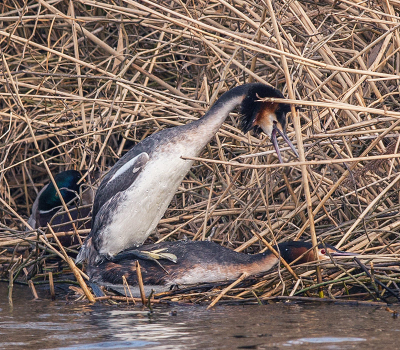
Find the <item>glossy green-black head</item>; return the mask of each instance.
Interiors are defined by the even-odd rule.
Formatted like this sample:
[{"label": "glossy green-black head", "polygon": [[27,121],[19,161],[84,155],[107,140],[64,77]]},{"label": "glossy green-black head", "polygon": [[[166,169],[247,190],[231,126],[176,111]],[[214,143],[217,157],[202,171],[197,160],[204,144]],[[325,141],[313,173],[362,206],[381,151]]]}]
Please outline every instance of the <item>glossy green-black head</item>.
[{"label": "glossy green-black head", "polygon": [[[302,258],[297,261],[298,264],[314,261],[316,260],[314,254],[311,243],[302,241],[290,241],[278,244],[279,250],[282,257],[286,262],[290,263],[294,261],[302,255]],[[348,253],[341,251],[330,245],[326,244],[324,245],[319,245],[318,250],[319,260],[329,259],[329,255],[334,256],[353,256],[357,254]]]},{"label": "glossy green-black head", "polygon": [[[54,176],[55,181],[65,202],[68,202],[75,198],[78,191],[79,191],[80,185],[78,182],[80,180],[81,176],[80,172],[73,170],[67,170],[69,171],[64,171]],[[39,198],[38,207],[39,212],[46,212],[58,207],[62,205],[61,201],[54,186],[52,182],[50,182],[45,190],[41,194]]]},{"label": "glossy green-black head", "polygon": [[276,134],[279,133],[288,144],[296,155],[298,157],[297,151],[285,133],[286,127],[286,115],[290,110],[290,105],[285,103],[265,102],[258,101],[261,99],[266,97],[277,98],[284,98],[283,94],[279,90],[267,85],[261,84],[252,84],[241,104],[241,120],[240,125],[243,132],[245,133],[252,130],[257,134],[262,131],[270,137],[278,156],[280,162],[283,162],[281,156],[276,138]]}]

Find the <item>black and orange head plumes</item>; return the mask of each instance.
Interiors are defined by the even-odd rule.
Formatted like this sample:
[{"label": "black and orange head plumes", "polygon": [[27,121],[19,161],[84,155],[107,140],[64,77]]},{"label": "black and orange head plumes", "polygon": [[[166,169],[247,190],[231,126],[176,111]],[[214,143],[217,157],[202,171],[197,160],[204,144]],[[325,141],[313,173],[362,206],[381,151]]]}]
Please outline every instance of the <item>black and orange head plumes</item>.
[{"label": "black and orange head plumes", "polygon": [[[298,259],[296,262],[298,264],[314,261],[316,260],[313,249],[312,250],[313,245],[311,243],[302,241],[290,241],[279,244],[279,252],[282,257],[286,262],[290,263]],[[318,247],[319,260],[323,260],[330,259],[330,256],[354,256],[358,254],[349,253],[339,250],[332,246],[327,244],[320,244]]]},{"label": "black and orange head plumes", "polygon": [[252,84],[246,96],[241,104],[241,120],[240,125],[243,132],[245,133],[253,129],[255,133],[259,133],[261,130],[259,123],[261,119],[267,115],[267,113],[274,113],[278,122],[284,131],[286,124],[286,113],[290,111],[290,106],[287,104],[280,104],[272,102],[263,102],[258,100],[268,97],[274,98],[285,98],[279,90],[267,85],[261,84]]},{"label": "black and orange head plumes", "polygon": [[278,144],[275,134],[279,133],[289,145],[298,158],[298,153],[293,145],[286,135],[285,131],[286,127],[286,115],[290,110],[289,104],[272,102],[263,102],[259,100],[267,97],[278,98],[283,98],[282,92],[270,86],[262,84],[252,84],[251,88],[247,92],[246,96],[241,104],[241,120],[240,124],[241,128],[244,133],[253,130],[256,135],[263,131],[270,137],[278,156],[279,161],[283,163]]}]

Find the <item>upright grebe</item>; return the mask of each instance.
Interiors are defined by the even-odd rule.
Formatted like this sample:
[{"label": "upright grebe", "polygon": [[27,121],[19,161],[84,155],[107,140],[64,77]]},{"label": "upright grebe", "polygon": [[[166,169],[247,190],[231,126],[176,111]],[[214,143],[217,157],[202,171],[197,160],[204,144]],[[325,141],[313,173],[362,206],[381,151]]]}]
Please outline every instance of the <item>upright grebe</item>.
[{"label": "upright grebe", "polygon": [[[177,256],[177,263],[166,260],[160,260],[161,265],[156,262],[146,259],[134,258],[123,252],[117,255],[113,261],[105,261],[97,265],[88,265],[87,272],[92,282],[98,285],[102,285],[123,292],[122,275],[126,278],[131,290],[132,294],[138,295],[137,283],[136,260],[139,261],[146,293],[152,289],[158,292],[168,291],[172,285],[181,287],[201,283],[211,283],[234,280],[240,277],[243,272],[253,276],[268,271],[278,264],[278,260],[274,254],[269,251],[262,253],[251,255],[236,252],[209,241],[177,241],[175,242],[166,242],[139,247],[137,251],[159,249]],[[292,241],[278,244],[278,252],[289,264],[303,255],[296,263],[315,261],[311,243],[300,241]],[[327,245],[318,249],[320,260],[329,259],[326,249],[331,256],[345,255],[355,255],[340,251],[331,246]]]},{"label": "upright grebe", "polygon": [[[54,232],[59,232],[72,230],[72,226],[69,217],[65,214],[54,217],[57,212],[63,207],[60,199],[52,182],[44,186],[37,196],[32,206],[32,213],[27,222],[33,229],[46,226],[51,220]],[[82,176],[80,172],[75,170],[69,170],[58,173],[53,177],[66,204],[74,199],[79,197],[81,186],[80,180]],[[87,218],[91,210],[90,206],[93,201],[93,194],[90,189],[81,197],[84,207],[79,207],[76,205],[69,206],[69,211],[73,220]],[[90,222],[86,221],[84,227],[90,229]]]},{"label": "upright grebe", "polygon": [[77,257],[76,262],[87,260],[90,265],[105,258],[111,259],[122,251],[142,244],[154,229],[164,214],[177,189],[193,163],[193,160],[184,160],[181,156],[196,157],[216,133],[228,115],[236,106],[241,105],[241,130],[246,132],[253,128],[256,132],[263,131],[271,138],[280,160],[280,153],[275,134],[280,133],[297,156],[297,152],[285,133],[286,114],[290,109],[289,105],[259,101],[260,98],[271,97],[283,98],[282,93],[273,87],[258,83],[236,86],[222,95],[203,117],[188,124],[160,131],[146,138],[131,149],[117,162],[104,178],[96,193],[92,215],[92,229]]}]

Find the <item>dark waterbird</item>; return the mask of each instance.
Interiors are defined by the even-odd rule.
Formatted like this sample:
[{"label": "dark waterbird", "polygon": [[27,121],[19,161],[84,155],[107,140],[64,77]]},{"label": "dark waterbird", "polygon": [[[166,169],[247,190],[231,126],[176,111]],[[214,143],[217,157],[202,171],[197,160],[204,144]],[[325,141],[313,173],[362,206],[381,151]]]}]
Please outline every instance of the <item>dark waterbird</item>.
[{"label": "dark waterbird", "polygon": [[282,93],[273,87],[257,83],[238,86],[224,93],[202,118],[188,124],[160,131],[144,139],[123,156],[113,167],[104,178],[96,194],[92,216],[92,229],[77,258],[77,263],[87,259],[90,264],[112,258],[122,251],[142,244],[160,221],[180,184],[194,162],[181,157],[196,157],[216,133],[230,112],[237,106],[241,105],[241,128],[244,133],[252,129],[256,132],[264,131],[271,139],[280,160],[282,160],[276,138],[277,133],[281,134],[296,155],[296,150],[285,133],[286,123],[286,114],[290,109],[288,104],[261,102],[260,98],[270,97],[283,98]]},{"label": "dark waterbird", "polygon": [[[208,241],[176,241],[143,246],[136,249],[139,253],[144,250],[161,251],[167,254],[173,254],[178,258],[176,263],[166,260],[152,261],[145,258],[133,258],[129,251],[118,254],[113,261],[105,261],[97,265],[88,265],[87,270],[92,283],[105,286],[123,292],[122,278],[124,275],[131,289],[132,294],[139,295],[136,268],[136,261],[139,261],[146,293],[149,293],[152,289],[158,292],[167,291],[174,286],[184,287],[188,285],[203,283],[212,283],[235,280],[245,273],[252,275],[260,274],[269,271],[278,264],[278,258],[270,251],[252,255],[237,252]],[[290,263],[300,258],[296,263],[303,263],[315,260],[311,243],[300,241],[291,241],[281,243],[275,248],[286,262]],[[330,245],[318,246],[319,260],[329,259],[329,256],[355,255],[338,250]]]},{"label": "dark waterbird", "polygon": [[[72,231],[72,225],[67,214],[56,215],[58,211],[63,210],[62,203],[52,182],[44,186],[37,196],[32,206],[31,210],[32,214],[28,220],[28,224],[34,229],[41,227],[45,227],[47,223],[51,222],[54,232]],[[75,199],[79,200],[82,184],[79,182],[82,176],[80,172],[75,170],[68,170],[59,173],[54,176],[55,181],[63,198],[65,203],[69,203]],[[69,211],[71,216],[74,221],[88,217],[91,210],[90,204],[93,202],[93,193],[89,188],[81,199],[82,203],[85,207],[78,207],[76,203],[68,206]],[[90,221],[86,221],[84,228],[90,228]]]}]

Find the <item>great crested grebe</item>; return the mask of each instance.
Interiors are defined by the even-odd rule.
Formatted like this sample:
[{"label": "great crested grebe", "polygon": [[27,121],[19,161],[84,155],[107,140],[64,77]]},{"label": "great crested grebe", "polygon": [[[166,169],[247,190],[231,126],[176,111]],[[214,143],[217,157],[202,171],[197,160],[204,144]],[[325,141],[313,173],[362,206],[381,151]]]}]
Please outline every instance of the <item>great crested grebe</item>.
[{"label": "great crested grebe", "polygon": [[[177,256],[177,263],[166,260],[160,260],[161,264],[147,259],[133,258],[129,254],[121,253],[112,261],[105,261],[97,265],[88,265],[87,272],[92,283],[111,288],[120,292],[124,290],[121,276],[125,276],[132,293],[138,295],[136,265],[136,259],[140,264],[145,290],[148,294],[152,289],[157,293],[169,290],[173,286],[182,286],[203,283],[213,283],[234,280],[240,277],[243,272],[252,275],[260,274],[268,271],[278,264],[278,258],[269,251],[262,253],[251,255],[243,253],[239,253],[210,241],[178,241],[174,242],[165,242],[138,247],[138,251],[158,249]],[[315,261],[311,243],[300,241],[290,241],[278,244],[277,249],[286,262],[290,263],[303,255],[296,263]],[[319,260],[329,259],[329,255],[333,256],[344,255],[356,255],[340,251],[328,245],[318,247]]]},{"label": "great crested grebe", "polygon": [[[37,196],[32,206],[32,213],[27,222],[33,229],[46,226],[51,220],[54,232],[59,232],[72,230],[72,226],[69,217],[65,214],[54,217],[58,211],[63,209],[61,201],[52,182],[44,186]],[[80,172],[75,170],[68,170],[59,173],[54,176],[55,181],[66,204],[79,196],[81,187],[80,180],[82,176]],[[84,207],[79,207],[76,205],[69,206],[69,211],[73,220],[87,218],[91,210],[90,206],[93,201],[93,193],[90,188],[81,198]],[[85,221],[84,228],[90,228],[90,222]]]},{"label": "great crested grebe", "polygon": [[259,101],[260,98],[271,97],[283,98],[282,93],[273,87],[258,83],[238,86],[224,93],[202,118],[185,125],[175,127],[160,131],[146,138],[131,149],[116,163],[104,178],[96,193],[92,215],[92,229],[77,257],[76,262],[86,260],[91,264],[115,257],[121,251],[142,245],[163,216],[177,189],[193,163],[193,160],[184,160],[181,156],[196,157],[216,133],[228,115],[236,106],[241,105],[241,128],[244,133],[252,129],[256,132],[264,131],[271,139],[281,161],[280,151],[276,139],[276,133],[282,135],[297,157],[297,152],[285,133],[286,114],[290,109],[289,105]]}]

